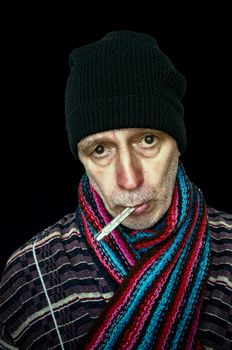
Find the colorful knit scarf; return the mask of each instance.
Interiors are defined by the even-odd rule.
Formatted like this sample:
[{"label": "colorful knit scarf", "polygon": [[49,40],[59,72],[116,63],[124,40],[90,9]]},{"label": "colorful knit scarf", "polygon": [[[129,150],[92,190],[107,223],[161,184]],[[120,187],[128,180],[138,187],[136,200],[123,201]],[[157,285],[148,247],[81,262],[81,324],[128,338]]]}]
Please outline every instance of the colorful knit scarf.
[{"label": "colorful knit scarf", "polygon": [[178,169],[177,179],[170,208],[161,220],[150,229],[138,230],[130,230],[121,225],[108,236],[98,242],[94,238],[97,233],[110,222],[112,218],[107,212],[100,197],[90,185],[87,176],[83,176],[79,189],[80,198],[78,223],[90,247],[108,273],[118,283],[118,290],[107,305],[91,334],[86,349],[186,349],[202,349],[197,334],[198,321],[208,272],[210,247],[206,205],[201,191],[189,181],[182,164],[180,162]]}]

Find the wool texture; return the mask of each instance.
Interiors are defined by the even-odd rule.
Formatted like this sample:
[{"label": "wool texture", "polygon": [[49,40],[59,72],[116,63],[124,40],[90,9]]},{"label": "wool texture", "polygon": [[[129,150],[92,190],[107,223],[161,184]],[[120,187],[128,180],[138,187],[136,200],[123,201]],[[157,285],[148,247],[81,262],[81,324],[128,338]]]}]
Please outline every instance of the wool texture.
[{"label": "wool texture", "polygon": [[113,219],[107,212],[101,199],[90,184],[87,176],[84,175],[79,187],[79,196],[80,203],[77,214],[77,219],[80,229],[86,237],[90,250],[95,254],[110,276],[118,285],[118,290],[107,305],[95,327],[89,337],[85,349],[190,349],[201,349],[201,345],[197,335],[198,322],[208,273],[210,256],[210,238],[207,220],[207,210],[204,198],[200,190],[188,179],[181,161],[178,168],[177,179],[170,208],[161,220],[151,228],[142,230],[131,230],[121,225],[115,229],[111,234],[99,242],[95,240],[95,235]]}]

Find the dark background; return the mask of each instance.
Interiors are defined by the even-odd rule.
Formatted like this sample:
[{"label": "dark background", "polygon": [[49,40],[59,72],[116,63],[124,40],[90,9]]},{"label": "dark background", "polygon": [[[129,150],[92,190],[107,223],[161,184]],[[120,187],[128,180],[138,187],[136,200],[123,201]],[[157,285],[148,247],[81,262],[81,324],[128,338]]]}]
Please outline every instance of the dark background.
[{"label": "dark background", "polygon": [[77,203],[77,186],[84,169],[72,156],[68,146],[64,116],[64,89],[69,70],[68,63],[68,55],[73,48],[98,40],[111,30],[126,29],[145,32],[154,36],[157,40],[161,49],[171,58],[177,69],[183,73],[187,80],[187,91],[183,101],[185,108],[185,119],[188,135],[188,147],[182,159],[190,179],[201,188],[209,205],[226,212],[232,212],[231,195],[231,38],[231,25],[227,16],[230,12],[225,8],[212,7],[205,10],[190,3],[188,8],[172,8],[168,5],[162,9],[136,8],[137,14],[132,11],[125,12],[123,7],[110,9],[106,7],[95,11],[91,6],[86,10],[74,7],[54,9],[40,8],[9,8],[1,12],[2,19],[7,20],[2,30],[1,55],[2,62],[1,67],[2,103],[1,110],[1,215],[0,238],[1,270],[12,252],[39,231],[54,223],[64,215],[75,210]]}]

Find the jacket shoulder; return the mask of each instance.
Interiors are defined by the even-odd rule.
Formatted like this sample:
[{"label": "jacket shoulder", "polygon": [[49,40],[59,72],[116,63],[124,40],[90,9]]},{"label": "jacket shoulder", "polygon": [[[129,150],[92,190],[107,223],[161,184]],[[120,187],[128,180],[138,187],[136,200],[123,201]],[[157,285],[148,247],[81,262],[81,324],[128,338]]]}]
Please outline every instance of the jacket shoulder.
[{"label": "jacket shoulder", "polygon": [[62,244],[63,249],[65,249],[65,245],[67,241],[74,233],[77,238],[80,232],[76,224],[75,213],[71,213],[64,216],[58,221],[52,225],[41,231],[35,235],[16,250],[12,253],[7,261],[0,283],[0,291],[2,292],[6,283],[9,287],[14,280],[14,282],[21,279],[21,278],[25,278],[26,271],[31,272],[32,268],[34,264],[33,251],[33,245],[40,246],[42,254],[46,254],[45,250],[49,250],[49,255],[56,249],[57,245]]},{"label": "jacket shoulder", "polygon": [[[27,328],[28,320],[31,316],[31,309],[36,308],[34,295],[38,297],[42,295],[42,287],[40,283],[36,266],[36,259],[39,263],[41,268],[45,265],[43,273],[46,275],[47,262],[50,267],[56,268],[57,261],[64,258],[73,240],[78,240],[80,232],[77,227],[75,213],[65,215],[65,216],[55,223],[37,234],[19,248],[9,257],[0,282],[0,348],[5,344],[12,346],[17,343],[17,336],[13,339],[8,335],[14,335],[21,329]],[[46,300],[43,298],[41,302],[46,309]]]},{"label": "jacket shoulder", "polygon": [[212,208],[208,208],[208,220],[211,238],[211,252],[209,273],[202,309],[199,327],[204,347],[212,349],[229,349],[231,344],[230,340],[232,332],[230,318],[232,311],[232,215]]},{"label": "jacket shoulder", "polygon": [[7,261],[6,266],[3,273],[3,279],[7,275],[13,271],[18,271],[18,263],[25,260],[29,263],[28,259],[32,250],[34,242],[40,243],[41,245],[54,244],[54,242],[63,241],[65,242],[66,238],[75,231],[75,233],[79,234],[79,230],[77,227],[75,217],[75,213],[71,213],[64,216],[58,221],[35,235],[16,250],[12,253]]},{"label": "jacket shoulder", "polygon": [[231,233],[232,231],[232,214],[221,211],[218,210],[211,207],[209,207],[208,210],[208,219],[209,225],[212,231],[213,231],[216,233],[224,234],[227,233]]}]

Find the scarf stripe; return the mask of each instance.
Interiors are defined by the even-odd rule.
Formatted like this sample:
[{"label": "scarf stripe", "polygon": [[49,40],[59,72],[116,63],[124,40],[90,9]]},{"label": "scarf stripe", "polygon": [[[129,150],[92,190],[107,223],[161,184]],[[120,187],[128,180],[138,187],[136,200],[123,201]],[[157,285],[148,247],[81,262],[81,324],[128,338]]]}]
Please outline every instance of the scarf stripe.
[{"label": "scarf stripe", "polygon": [[197,337],[197,329],[201,302],[208,270],[210,250],[209,233],[207,222],[206,204],[200,190],[190,182],[186,175],[182,164],[180,163],[178,169],[177,179],[170,208],[163,218],[149,230],[132,231],[128,232],[121,226],[113,231],[110,235],[100,242],[95,241],[94,237],[111,219],[104,206],[100,197],[89,184],[87,176],[84,176],[80,184],[80,198],[79,219],[82,232],[94,253],[110,275],[118,284],[118,289],[103,312],[98,325],[93,330],[86,349],[172,349],[183,348],[187,349],[200,348],[200,343]]},{"label": "scarf stripe", "polygon": [[[188,266],[185,267],[185,271],[181,272],[183,277],[182,280],[183,283],[179,286],[179,291],[174,296],[172,300],[172,306],[167,315],[167,321],[165,325],[163,325],[163,333],[159,332],[159,336],[162,342],[157,344],[157,348],[162,348],[161,344],[165,344],[165,340],[164,333],[167,339],[168,334],[171,330],[171,326],[173,322],[177,316],[177,313],[183,300],[187,278],[192,267],[193,261],[195,258],[195,254],[192,258],[188,260]],[[177,279],[176,279],[183,264],[183,260],[186,255],[186,251],[184,249],[180,257],[176,255],[174,260],[172,261],[172,265],[176,267],[172,273],[168,287],[172,286],[172,290],[176,287]],[[152,292],[151,292],[149,304],[150,308],[152,305]],[[196,214],[193,220],[192,227],[196,221]],[[185,243],[184,241],[180,248],[181,252],[183,248]],[[166,300],[164,295],[165,306],[168,301]],[[177,258],[179,258],[178,264],[176,265]],[[159,316],[157,313],[157,319]],[[170,291],[168,289],[168,294]],[[169,272],[170,274],[170,269]]]}]

